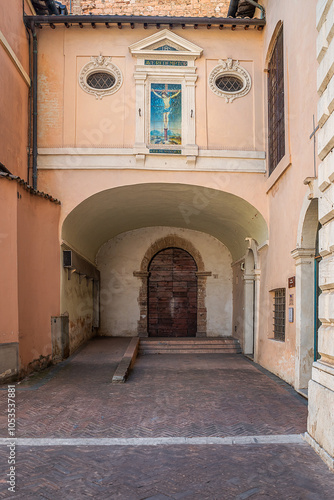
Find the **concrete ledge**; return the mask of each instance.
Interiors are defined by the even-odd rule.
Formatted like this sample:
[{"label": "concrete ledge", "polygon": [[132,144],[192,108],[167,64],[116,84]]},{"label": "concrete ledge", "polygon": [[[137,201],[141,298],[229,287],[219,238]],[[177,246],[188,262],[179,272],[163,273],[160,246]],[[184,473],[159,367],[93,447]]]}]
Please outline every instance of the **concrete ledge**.
[{"label": "concrete ledge", "polygon": [[134,337],[130,342],[119,364],[118,365],[112,378],[112,383],[125,383],[130,371],[134,364],[138,353],[139,347],[139,337]]},{"label": "concrete ledge", "polygon": [[331,470],[334,471],[334,458],[329,455],[307,432],[303,435],[305,440],[315,451]]}]

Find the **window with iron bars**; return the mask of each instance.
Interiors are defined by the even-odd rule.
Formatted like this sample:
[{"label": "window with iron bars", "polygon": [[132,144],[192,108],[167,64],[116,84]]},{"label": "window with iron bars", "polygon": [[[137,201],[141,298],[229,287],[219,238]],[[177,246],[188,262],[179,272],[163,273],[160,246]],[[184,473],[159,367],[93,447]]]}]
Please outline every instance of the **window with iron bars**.
[{"label": "window with iron bars", "polygon": [[276,167],[285,154],[285,124],[284,101],[284,56],[283,33],[283,28],[278,35],[268,67],[268,131],[269,175],[273,172]]},{"label": "window with iron bars", "polygon": [[279,289],[273,290],[273,304],[274,308],[273,315],[273,326],[274,340],[285,341],[285,317],[286,301],[286,297],[285,288],[281,288]]}]

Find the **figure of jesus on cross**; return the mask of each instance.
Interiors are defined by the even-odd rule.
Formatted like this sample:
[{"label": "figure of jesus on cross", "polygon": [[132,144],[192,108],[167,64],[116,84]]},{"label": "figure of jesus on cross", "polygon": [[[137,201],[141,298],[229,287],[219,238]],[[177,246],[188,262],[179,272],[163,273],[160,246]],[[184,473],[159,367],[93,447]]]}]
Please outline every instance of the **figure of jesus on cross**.
[{"label": "figure of jesus on cross", "polygon": [[164,134],[164,140],[166,144],[168,141],[169,117],[169,115],[171,111],[171,100],[175,98],[182,91],[180,90],[171,95],[171,92],[168,91],[168,86],[169,85],[165,84],[165,89],[160,91],[154,90],[152,87],[152,91],[158,98],[162,99],[164,107],[163,112]]}]

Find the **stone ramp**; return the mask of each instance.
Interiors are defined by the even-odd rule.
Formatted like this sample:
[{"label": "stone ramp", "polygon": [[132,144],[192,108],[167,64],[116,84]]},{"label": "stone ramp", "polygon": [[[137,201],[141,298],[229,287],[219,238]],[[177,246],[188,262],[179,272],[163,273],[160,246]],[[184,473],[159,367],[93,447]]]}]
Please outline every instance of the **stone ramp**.
[{"label": "stone ramp", "polygon": [[242,353],[239,341],[233,337],[215,338],[153,338],[140,338],[139,354],[143,355],[152,354],[238,354]]}]

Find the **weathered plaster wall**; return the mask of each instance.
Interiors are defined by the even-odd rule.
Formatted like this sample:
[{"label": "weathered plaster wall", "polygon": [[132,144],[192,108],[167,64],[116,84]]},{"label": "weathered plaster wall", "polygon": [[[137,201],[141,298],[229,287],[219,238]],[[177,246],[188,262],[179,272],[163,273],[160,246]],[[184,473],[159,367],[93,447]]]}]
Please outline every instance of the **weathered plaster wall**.
[{"label": "weathered plaster wall", "polygon": [[87,340],[95,335],[93,328],[93,281],[87,281],[85,277],[80,280],[79,274],[73,273],[70,280],[68,278],[68,273],[67,269],[62,268],[61,273],[62,292],[61,295],[61,315],[69,315],[69,338],[70,354],[74,352],[79,346]]},{"label": "weathered plaster wall", "polygon": [[0,379],[13,374],[18,370],[17,358],[12,358],[11,362],[7,364],[8,354],[8,348],[3,347],[2,344],[11,344],[11,349],[18,350],[18,332],[19,328],[18,319],[18,287],[17,264],[17,234],[16,230],[17,224],[17,187],[16,183],[7,181],[6,179],[0,179],[0,188],[1,192],[0,201],[1,225],[0,232],[0,260],[4,264],[0,266],[0,367]]},{"label": "weathered plaster wall", "polygon": [[21,369],[40,368],[51,360],[51,316],[59,316],[60,296],[59,257],[58,230],[60,206],[42,198],[30,194],[18,185],[17,211],[18,215],[17,233],[18,237],[18,277],[19,291],[18,295],[19,315],[19,339],[20,345],[19,349]]},{"label": "weathered plaster wall", "polygon": [[0,268],[0,351],[4,350],[16,366],[8,367],[7,359],[3,359],[7,370],[23,374],[32,369],[42,367],[51,360],[51,315],[59,315],[59,256],[58,231],[60,207],[43,198],[32,195],[16,182],[1,178],[1,194],[0,203],[2,216],[0,238],[0,256],[4,264]]},{"label": "weathered plaster wall", "polygon": [[[15,63],[19,63],[27,75],[29,75],[29,49],[28,36],[22,18],[22,0],[13,0],[9,2],[0,2],[0,64],[1,68],[0,79],[0,138],[1,143],[0,154],[0,161],[14,174],[27,180],[27,155],[28,133],[28,101],[29,85],[24,78]],[[25,1],[25,12],[30,13],[28,6]],[[12,50],[13,58],[9,57],[8,50]]]},{"label": "weathered plaster wall", "polygon": [[101,274],[101,320],[100,335],[129,336],[137,335],[137,331],[139,315],[139,306],[138,302],[141,280],[133,276],[133,272],[140,270],[141,262],[148,248],[157,240],[170,234],[175,234],[191,242],[200,253],[204,261],[205,271],[212,271],[212,277],[207,278],[206,298],[207,316],[208,320],[207,331],[208,336],[231,336],[232,306],[232,281],[231,258],[230,253],[224,245],[210,235],[191,230],[163,227],[152,227],[123,233],[104,244],[97,255],[97,264]]}]

